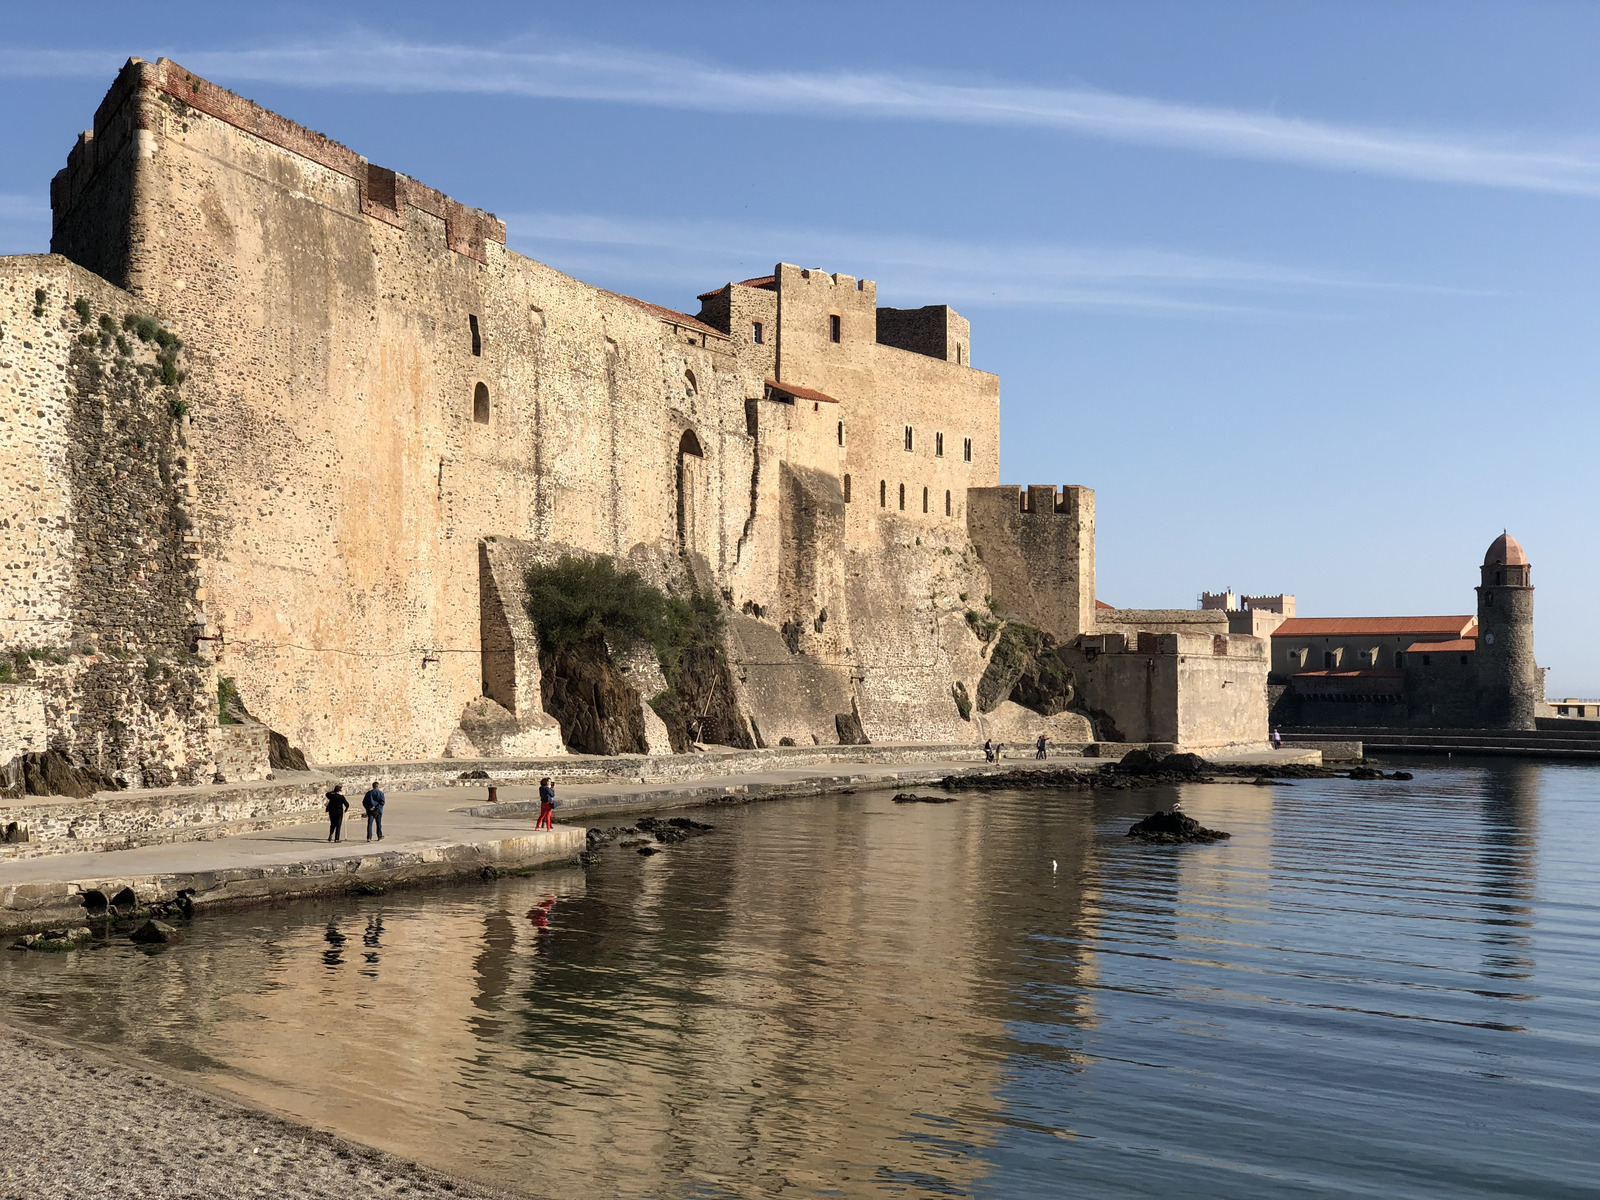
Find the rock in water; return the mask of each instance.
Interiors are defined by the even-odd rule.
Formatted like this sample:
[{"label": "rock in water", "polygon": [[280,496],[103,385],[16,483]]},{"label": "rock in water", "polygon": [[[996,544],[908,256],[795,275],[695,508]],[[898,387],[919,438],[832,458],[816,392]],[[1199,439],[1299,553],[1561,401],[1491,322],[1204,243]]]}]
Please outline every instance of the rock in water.
[{"label": "rock in water", "polygon": [[1153,844],[1209,843],[1232,837],[1228,832],[1206,829],[1195,820],[1175,810],[1169,811],[1158,811],[1135,823],[1127,832],[1127,837]]},{"label": "rock in water", "polygon": [[903,793],[893,796],[893,802],[898,804],[915,803],[941,804],[954,802],[958,797],[952,796],[925,796],[912,793]]},{"label": "rock in water", "polygon": [[161,921],[152,919],[147,921],[132,932],[129,937],[135,943],[144,945],[173,943],[181,939],[181,934],[176,928]]}]

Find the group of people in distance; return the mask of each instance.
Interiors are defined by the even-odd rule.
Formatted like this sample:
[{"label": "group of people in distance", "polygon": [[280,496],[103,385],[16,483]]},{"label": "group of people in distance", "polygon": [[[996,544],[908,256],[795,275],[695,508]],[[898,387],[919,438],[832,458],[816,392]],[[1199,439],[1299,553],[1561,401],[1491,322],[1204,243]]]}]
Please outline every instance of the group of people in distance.
[{"label": "group of people in distance", "polygon": [[[1004,743],[995,743],[991,740],[986,740],[983,749],[986,762],[997,762],[1003,757]],[[1045,734],[1040,734],[1035,743],[1035,758],[1041,760],[1046,759],[1048,740]]]},{"label": "group of people in distance", "polygon": [[[382,821],[386,798],[377,780],[373,780],[371,788],[362,797],[362,806],[367,818],[367,841],[384,839]],[[328,842],[338,842],[342,840],[342,827],[345,814],[350,806],[348,800],[343,793],[343,785],[339,782],[325,796],[325,810],[329,819]]]},{"label": "group of people in distance", "polygon": [[[361,801],[367,820],[366,841],[383,840],[383,815],[387,798],[375,779]],[[341,842],[344,817],[351,805],[343,792],[343,783],[337,783],[325,796],[325,811],[329,820],[328,842]],[[553,829],[552,816],[556,804],[554,787],[549,776],[540,780],[539,792],[540,808],[536,828]]]}]

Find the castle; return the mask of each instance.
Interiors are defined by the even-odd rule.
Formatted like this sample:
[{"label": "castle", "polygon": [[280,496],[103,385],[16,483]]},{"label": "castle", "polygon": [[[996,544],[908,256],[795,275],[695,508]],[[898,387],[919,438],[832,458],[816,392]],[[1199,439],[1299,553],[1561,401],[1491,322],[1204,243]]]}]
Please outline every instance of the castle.
[{"label": "castle", "polygon": [[50,748],[134,785],[259,776],[296,746],[320,763],[536,756],[576,749],[684,749],[658,663],[620,647],[607,663],[563,664],[540,646],[523,591],[528,568],[570,555],[607,557],[665,587],[714,597],[726,616],[720,645],[681,700],[702,740],[749,746],[870,741],[1137,740],[1205,747],[1265,741],[1267,656],[1261,638],[1228,630],[1225,614],[1106,609],[1094,599],[1094,492],[999,485],[999,380],[973,367],[970,326],[949,307],[878,308],[874,282],[790,265],[705,293],[695,316],[592,287],[506,248],[504,224],[163,60],[124,66],[51,186],[52,254],[0,259],[0,584],[0,761]]}]

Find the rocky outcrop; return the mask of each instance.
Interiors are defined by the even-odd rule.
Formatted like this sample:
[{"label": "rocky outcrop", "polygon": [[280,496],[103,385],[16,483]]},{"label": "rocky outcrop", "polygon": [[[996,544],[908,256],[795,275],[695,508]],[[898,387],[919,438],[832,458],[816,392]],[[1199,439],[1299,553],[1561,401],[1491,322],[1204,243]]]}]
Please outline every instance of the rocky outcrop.
[{"label": "rocky outcrop", "polygon": [[25,794],[39,796],[64,796],[76,798],[86,798],[100,791],[121,789],[124,785],[111,776],[93,766],[74,764],[66,754],[58,750],[53,749],[38,753],[30,753],[19,756]]},{"label": "rocky outcrop", "polygon": [[851,712],[835,714],[835,722],[839,745],[865,745],[870,744],[862,724],[857,706],[852,702]]},{"label": "rocky outcrop", "polygon": [[[1054,741],[1091,741],[1095,739],[1094,723],[1079,707],[1074,675],[1053,635],[1021,622],[1010,622],[1000,632],[976,691],[979,731],[992,740],[1031,741],[1041,733]],[[1051,726],[1025,717],[1018,721],[1012,706],[1044,718],[1063,718]],[[999,714],[999,720],[984,725],[984,715]]]},{"label": "rocky outcrop", "polygon": [[596,754],[647,753],[648,745],[641,709],[642,700],[620,670],[613,664],[603,642],[591,641],[541,654],[543,708],[559,723],[563,740],[570,750]]},{"label": "rocky outcrop", "polygon": [[268,752],[269,764],[274,771],[283,770],[306,771],[310,769],[302,751],[290,744],[286,736],[275,731],[269,731],[269,747]]},{"label": "rocky outcrop", "polygon": [[130,940],[139,945],[153,945],[168,944],[181,940],[182,935],[177,928],[159,920],[149,919],[129,934]]},{"label": "rocky outcrop", "polygon": [[1205,828],[1197,821],[1174,809],[1169,811],[1160,810],[1137,822],[1129,829],[1126,836],[1133,839],[1153,844],[1209,843],[1230,838],[1230,833]]}]

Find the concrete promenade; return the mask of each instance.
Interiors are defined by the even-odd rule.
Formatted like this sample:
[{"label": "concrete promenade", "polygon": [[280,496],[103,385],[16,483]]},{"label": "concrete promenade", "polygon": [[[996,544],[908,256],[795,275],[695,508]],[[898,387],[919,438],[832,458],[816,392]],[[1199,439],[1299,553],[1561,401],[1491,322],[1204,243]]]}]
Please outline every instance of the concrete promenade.
[{"label": "concrete promenade", "polygon": [[[1408,754],[1538,758],[1575,761],[1600,762],[1600,732],[1585,728],[1565,729],[1550,721],[1531,731],[1451,729],[1352,727],[1345,728],[1285,727],[1281,732],[1286,742],[1313,748],[1353,740],[1373,751]],[[1572,722],[1587,726],[1589,722]]]},{"label": "concrete promenade", "polygon": [[[188,889],[197,907],[311,895],[426,880],[471,877],[487,868],[515,869],[573,861],[585,847],[585,826],[629,814],[840,792],[857,788],[924,786],[949,775],[1018,768],[1094,767],[1100,761],[1067,754],[1042,761],[1018,757],[992,767],[965,755],[906,763],[834,761],[785,766],[780,758],[761,769],[717,776],[659,781],[617,778],[558,786],[557,828],[536,831],[537,780],[495,785],[500,801],[489,804],[487,781],[389,791],[383,842],[367,842],[356,789],[342,842],[328,843],[326,818],[302,813],[291,825],[230,831],[226,825],[213,828],[205,840],[171,840],[124,849],[42,854],[0,861],[0,931],[14,931],[83,921],[83,893],[95,889],[108,897],[128,886],[140,902],[169,900]],[[1218,761],[1275,763],[1320,762],[1319,753],[1286,751],[1217,755]],[[331,787],[330,778],[300,786]]]}]

